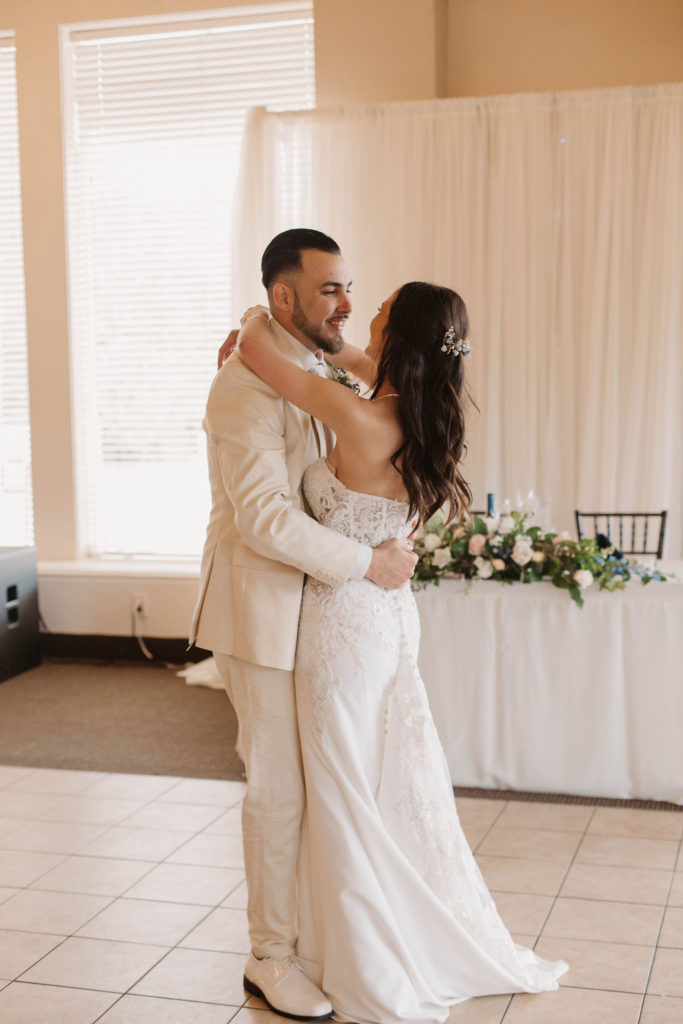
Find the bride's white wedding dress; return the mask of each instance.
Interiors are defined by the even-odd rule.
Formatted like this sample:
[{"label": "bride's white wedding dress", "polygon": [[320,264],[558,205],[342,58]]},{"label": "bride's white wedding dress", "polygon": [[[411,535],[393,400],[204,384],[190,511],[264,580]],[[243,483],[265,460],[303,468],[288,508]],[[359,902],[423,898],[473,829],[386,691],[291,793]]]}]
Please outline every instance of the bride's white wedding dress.
[{"label": "bride's white wedding dress", "polygon": [[[450,1006],[473,996],[554,989],[567,964],[547,962],[515,943],[501,920],[465,838],[457,816],[449,774],[417,666],[419,619],[410,587],[390,592],[361,579],[333,588],[309,578],[304,591],[296,668],[296,692],[307,792],[307,810],[303,828],[299,877],[299,957],[308,975],[325,991],[340,1019],[387,1024],[402,1022],[433,1024],[447,1020]],[[304,490],[313,514],[324,525],[373,546],[392,536],[409,534],[406,503],[347,490],[321,458],[304,475]]]}]

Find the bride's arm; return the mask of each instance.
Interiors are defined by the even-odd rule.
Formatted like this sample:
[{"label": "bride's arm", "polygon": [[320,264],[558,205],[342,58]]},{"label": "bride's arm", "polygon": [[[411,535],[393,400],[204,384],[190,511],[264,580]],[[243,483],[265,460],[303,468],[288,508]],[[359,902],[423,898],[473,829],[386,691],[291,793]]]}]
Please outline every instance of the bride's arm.
[{"label": "bride's arm", "polygon": [[282,355],[273,344],[271,331],[265,316],[251,314],[239,331],[236,352],[240,359],[261,379],[293,404],[324,422],[339,435],[366,412],[366,400],[359,398],[352,390],[333,381],[307,372]]},{"label": "bride's arm", "polygon": [[325,358],[337,367],[347,371],[370,387],[374,382],[374,363],[363,351],[353,345],[344,343],[342,349],[334,355],[326,354]]}]

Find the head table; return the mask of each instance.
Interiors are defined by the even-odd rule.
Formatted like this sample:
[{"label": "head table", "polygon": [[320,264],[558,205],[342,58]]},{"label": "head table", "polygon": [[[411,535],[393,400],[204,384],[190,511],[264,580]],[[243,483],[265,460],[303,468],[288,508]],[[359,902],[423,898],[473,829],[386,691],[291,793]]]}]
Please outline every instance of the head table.
[{"label": "head table", "polygon": [[507,585],[486,581],[467,582],[449,579],[416,592],[422,627],[420,667],[454,785],[605,797],[665,800],[683,804],[683,584],[630,581],[624,591],[610,593],[591,588],[583,592],[585,606],[580,610],[566,594],[548,582]]}]

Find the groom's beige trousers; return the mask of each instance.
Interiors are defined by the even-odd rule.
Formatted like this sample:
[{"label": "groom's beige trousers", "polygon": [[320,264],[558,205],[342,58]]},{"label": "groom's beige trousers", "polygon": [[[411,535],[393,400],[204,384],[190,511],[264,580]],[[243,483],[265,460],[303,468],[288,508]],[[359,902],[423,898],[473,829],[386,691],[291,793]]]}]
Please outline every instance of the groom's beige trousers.
[{"label": "groom's beige trousers", "polygon": [[217,668],[238,719],[241,753],[245,760],[247,785],[242,811],[243,838],[248,898],[248,918],[252,951],[256,957],[282,958],[294,952],[296,943],[296,872],[305,796],[296,710],[293,672],[255,665],[226,654],[215,653]]}]

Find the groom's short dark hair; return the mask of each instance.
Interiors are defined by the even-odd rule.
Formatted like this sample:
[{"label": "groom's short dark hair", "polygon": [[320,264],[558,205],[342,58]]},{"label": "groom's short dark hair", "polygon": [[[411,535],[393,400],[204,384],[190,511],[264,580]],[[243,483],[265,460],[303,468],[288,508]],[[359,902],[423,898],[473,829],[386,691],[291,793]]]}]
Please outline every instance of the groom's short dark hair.
[{"label": "groom's short dark hair", "polygon": [[341,253],[339,246],[332,238],[319,231],[312,229],[290,229],[275,236],[267,246],[261,260],[262,282],[267,290],[276,277],[286,271],[303,269],[301,254],[303,250],[312,249],[337,254]]}]

